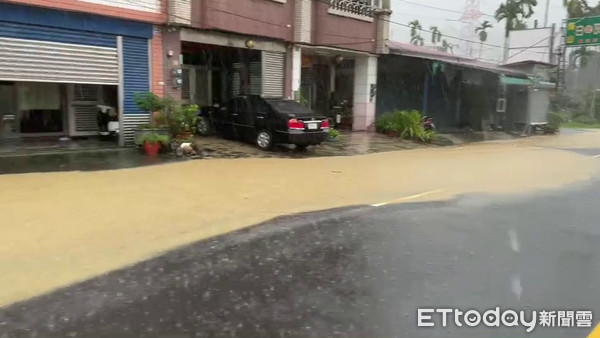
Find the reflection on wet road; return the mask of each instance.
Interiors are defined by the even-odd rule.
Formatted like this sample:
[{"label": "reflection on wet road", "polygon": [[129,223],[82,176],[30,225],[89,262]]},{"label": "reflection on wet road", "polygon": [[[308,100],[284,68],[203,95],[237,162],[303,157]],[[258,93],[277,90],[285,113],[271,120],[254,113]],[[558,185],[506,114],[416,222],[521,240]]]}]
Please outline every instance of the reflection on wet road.
[{"label": "reflection on wet road", "polygon": [[[416,314],[419,307],[443,307],[484,310],[498,306],[517,310],[568,309],[588,309],[600,316],[600,302],[597,283],[600,278],[600,231],[597,226],[600,182],[589,182],[580,186],[542,195],[502,198],[475,194],[446,202],[347,208],[280,218],[255,227],[194,244],[139,264],[0,311],[0,331],[7,337],[292,337],[438,337],[489,337],[526,336],[524,327],[490,329],[481,327],[416,328]],[[533,337],[584,337],[591,328],[549,329],[538,327],[533,332]]]}]

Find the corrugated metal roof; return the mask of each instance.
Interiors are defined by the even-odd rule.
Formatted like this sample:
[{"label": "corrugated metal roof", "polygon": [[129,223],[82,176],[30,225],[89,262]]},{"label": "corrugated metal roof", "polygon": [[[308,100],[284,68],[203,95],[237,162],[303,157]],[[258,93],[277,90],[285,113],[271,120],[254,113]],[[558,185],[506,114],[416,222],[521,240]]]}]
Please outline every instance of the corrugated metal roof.
[{"label": "corrugated metal roof", "polygon": [[490,63],[482,62],[472,58],[456,55],[441,51],[424,47],[418,46],[412,44],[393,41],[389,41],[388,46],[391,54],[400,55],[410,57],[441,61],[463,67],[476,69],[501,74],[505,74],[517,77],[527,77],[526,73],[510,69],[504,68],[500,65]]}]

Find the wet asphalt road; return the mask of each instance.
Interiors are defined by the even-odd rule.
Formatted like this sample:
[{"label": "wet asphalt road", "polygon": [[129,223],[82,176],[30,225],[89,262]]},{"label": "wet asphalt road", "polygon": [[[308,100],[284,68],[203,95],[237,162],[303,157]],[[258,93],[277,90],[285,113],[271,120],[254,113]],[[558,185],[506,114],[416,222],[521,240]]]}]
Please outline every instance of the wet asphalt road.
[{"label": "wet asphalt road", "polygon": [[525,328],[445,327],[417,328],[417,308],[438,307],[485,310],[496,307],[519,310],[593,310],[595,324],[600,317],[600,233],[599,220],[600,180],[577,186],[530,196],[506,197],[478,195],[461,197],[453,201],[376,207],[362,206],[286,217],[215,239],[197,243],[146,262],[61,290],[49,295],[0,310],[0,337],[328,337],[585,337],[592,328],[548,329],[537,327],[532,334],[526,334]]}]

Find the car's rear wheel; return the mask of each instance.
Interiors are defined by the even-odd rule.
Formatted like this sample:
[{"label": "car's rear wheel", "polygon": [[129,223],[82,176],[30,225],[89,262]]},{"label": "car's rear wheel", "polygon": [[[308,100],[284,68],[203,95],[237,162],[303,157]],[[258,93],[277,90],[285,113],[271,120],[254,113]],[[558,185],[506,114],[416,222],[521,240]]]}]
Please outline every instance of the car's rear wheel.
[{"label": "car's rear wheel", "polygon": [[268,150],[272,149],[273,145],[273,141],[272,136],[270,132],[266,130],[262,130],[257,133],[256,138],[256,144],[260,149],[264,150]]},{"label": "car's rear wheel", "polygon": [[198,135],[205,136],[213,135],[212,134],[212,127],[208,118],[204,116],[199,116],[196,123],[196,128]]}]

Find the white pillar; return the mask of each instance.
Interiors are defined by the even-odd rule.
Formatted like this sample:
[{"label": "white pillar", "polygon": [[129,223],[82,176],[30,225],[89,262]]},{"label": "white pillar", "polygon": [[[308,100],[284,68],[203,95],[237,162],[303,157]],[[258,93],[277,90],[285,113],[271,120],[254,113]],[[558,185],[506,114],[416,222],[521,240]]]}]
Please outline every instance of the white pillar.
[{"label": "white pillar", "polygon": [[366,130],[373,125],[375,118],[375,99],[377,98],[371,96],[371,88],[377,84],[377,57],[373,56],[360,56],[355,58],[354,85],[353,116],[354,114],[353,130],[360,131]]},{"label": "white pillar", "polygon": [[334,64],[330,64],[330,80],[329,93],[327,94],[330,94],[335,91],[336,85],[335,80],[336,82],[336,65]]},{"label": "white pillar", "polygon": [[302,64],[301,49],[300,47],[295,46],[292,48],[291,67],[292,69],[291,74],[292,78],[291,83],[291,98],[297,99],[296,94],[299,93],[301,82],[301,68]]}]

